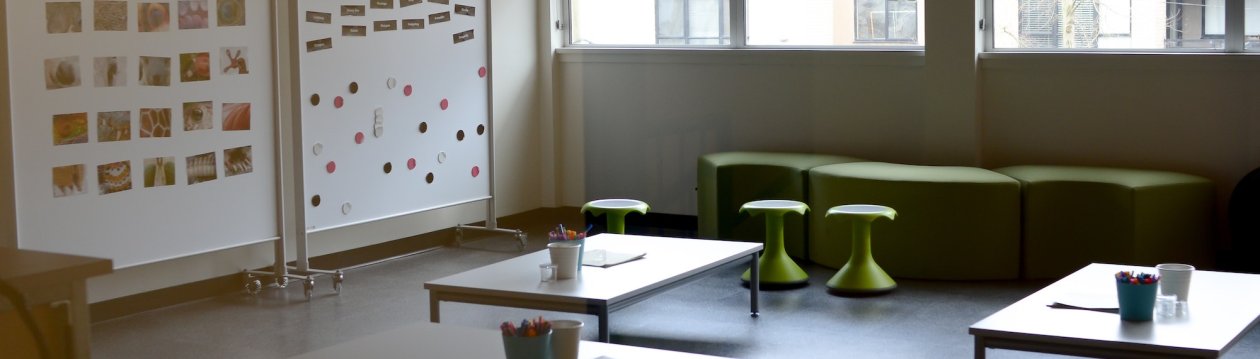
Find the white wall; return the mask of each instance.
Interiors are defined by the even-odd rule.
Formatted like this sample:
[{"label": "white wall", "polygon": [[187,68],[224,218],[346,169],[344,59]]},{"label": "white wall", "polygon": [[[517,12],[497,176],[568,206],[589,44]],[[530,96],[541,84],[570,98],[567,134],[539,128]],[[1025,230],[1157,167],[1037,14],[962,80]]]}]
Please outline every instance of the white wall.
[{"label": "white wall", "polygon": [[[1222,208],[1236,181],[1260,164],[1260,101],[1260,57],[1243,55],[983,54],[977,66],[959,62],[967,56],[967,38],[975,33],[967,5],[929,3],[926,21],[930,30],[926,61],[906,54],[812,52],[775,54],[753,51],[561,50],[561,133],[578,139],[558,157],[585,180],[565,187],[560,196],[563,204],[574,205],[600,197],[631,197],[645,200],[661,213],[695,214],[695,160],[702,153],[735,150],[763,150],[832,153],[903,163],[975,165],[994,167],[1018,164],[1105,165],[1185,171],[1215,180]],[[944,11],[957,18],[936,18]]]},{"label": "white wall", "polygon": [[[495,159],[496,210],[500,217],[540,207],[539,189],[543,187],[536,166],[540,162],[537,135],[538,56],[536,33],[538,26],[536,4],[532,2],[507,1],[494,3],[492,15]],[[255,268],[270,265],[274,259],[274,247],[270,242],[122,269],[110,275],[89,279],[89,301],[97,302],[235,273],[245,268]],[[485,219],[485,205],[477,203],[317,233],[309,238],[310,252],[313,256],[380,243],[449,227],[457,223],[467,223]],[[8,164],[0,172],[0,185],[5,185],[0,193],[0,213],[5,220],[0,226],[0,234],[13,233],[12,215],[3,206],[12,206],[11,161],[11,138],[8,134],[9,122],[7,114],[0,123],[0,165]],[[0,102],[0,113],[8,113],[6,94]],[[290,242],[288,259],[293,259],[293,247]],[[0,82],[7,83],[6,73]],[[8,243],[7,237],[0,245]]]}]

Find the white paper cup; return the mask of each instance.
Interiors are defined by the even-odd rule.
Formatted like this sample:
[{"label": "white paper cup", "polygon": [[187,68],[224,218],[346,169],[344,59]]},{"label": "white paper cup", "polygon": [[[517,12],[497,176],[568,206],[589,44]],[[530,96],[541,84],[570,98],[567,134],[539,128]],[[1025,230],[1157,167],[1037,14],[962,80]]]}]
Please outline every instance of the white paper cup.
[{"label": "white paper cup", "polygon": [[581,336],[581,332],[583,325],[582,321],[572,320],[553,320],[551,326],[553,331],[552,344],[553,355],[554,359],[577,359],[579,352],[579,343]]},{"label": "white paper cup", "polygon": [[1195,267],[1191,265],[1183,264],[1166,263],[1164,264],[1158,264],[1156,268],[1160,277],[1159,290],[1161,295],[1175,295],[1178,301],[1187,301],[1189,292],[1191,277]]},{"label": "white paper cup", "polygon": [[556,265],[556,279],[570,279],[576,276],[578,261],[578,255],[582,247],[576,244],[561,242],[549,243],[548,246],[552,263]]}]

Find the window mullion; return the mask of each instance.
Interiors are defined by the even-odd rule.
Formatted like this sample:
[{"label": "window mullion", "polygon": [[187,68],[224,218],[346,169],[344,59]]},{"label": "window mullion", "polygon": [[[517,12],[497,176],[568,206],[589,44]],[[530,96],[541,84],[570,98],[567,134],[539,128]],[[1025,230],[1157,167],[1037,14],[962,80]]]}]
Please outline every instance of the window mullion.
[{"label": "window mullion", "polygon": [[729,10],[730,22],[730,46],[734,48],[743,48],[747,47],[747,31],[746,24],[747,20],[746,11],[746,0],[729,0],[730,12]]},{"label": "window mullion", "polygon": [[1245,0],[1226,0],[1225,3],[1225,52],[1243,52],[1245,45]]}]

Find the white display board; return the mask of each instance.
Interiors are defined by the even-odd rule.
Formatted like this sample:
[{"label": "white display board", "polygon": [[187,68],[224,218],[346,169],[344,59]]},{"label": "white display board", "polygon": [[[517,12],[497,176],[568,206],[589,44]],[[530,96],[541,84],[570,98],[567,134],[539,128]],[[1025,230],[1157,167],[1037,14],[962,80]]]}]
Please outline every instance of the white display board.
[{"label": "white display board", "polygon": [[279,238],[280,232],[276,178],[273,9],[270,1],[249,0],[81,1],[6,0],[9,49],[18,240],[21,248],[110,258],[120,268]]},{"label": "white display board", "polygon": [[313,232],[485,199],[490,197],[489,172],[490,150],[488,9],[484,0],[381,0],[347,1],[305,0],[298,2],[303,182],[306,231]]}]

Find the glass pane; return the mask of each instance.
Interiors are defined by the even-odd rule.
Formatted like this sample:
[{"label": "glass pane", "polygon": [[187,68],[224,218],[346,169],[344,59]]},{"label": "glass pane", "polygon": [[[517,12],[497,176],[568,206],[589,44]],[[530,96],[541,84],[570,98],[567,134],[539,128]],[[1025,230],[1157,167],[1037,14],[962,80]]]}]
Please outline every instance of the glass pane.
[{"label": "glass pane", "polygon": [[680,38],[685,35],[684,1],[672,0],[657,0],[657,38],[671,38],[675,37]]},{"label": "glass pane", "polygon": [[[620,0],[616,1],[600,0],[571,0],[571,44],[621,45],[649,45],[656,44],[657,19],[657,0]],[[681,17],[682,11],[665,12],[671,16]],[[662,3],[676,2],[680,3],[684,0],[658,0]],[[671,6],[661,6],[666,9]]]},{"label": "glass pane", "polygon": [[923,0],[747,0],[747,32],[749,45],[816,46],[923,46],[923,36],[920,25],[923,20]]},{"label": "glass pane", "polygon": [[571,43],[578,44],[643,46],[648,45],[664,45],[675,46],[713,42],[724,45],[729,42],[728,0],[570,0],[570,10],[572,18]]},{"label": "glass pane", "polygon": [[1222,49],[1224,45],[1224,0],[993,0],[994,16],[994,47],[1013,49],[1155,49],[1172,48],[1203,49]]},{"label": "glass pane", "polygon": [[1245,5],[1245,29],[1246,41],[1245,45],[1246,49],[1254,51],[1260,50],[1260,0],[1246,0]]}]

